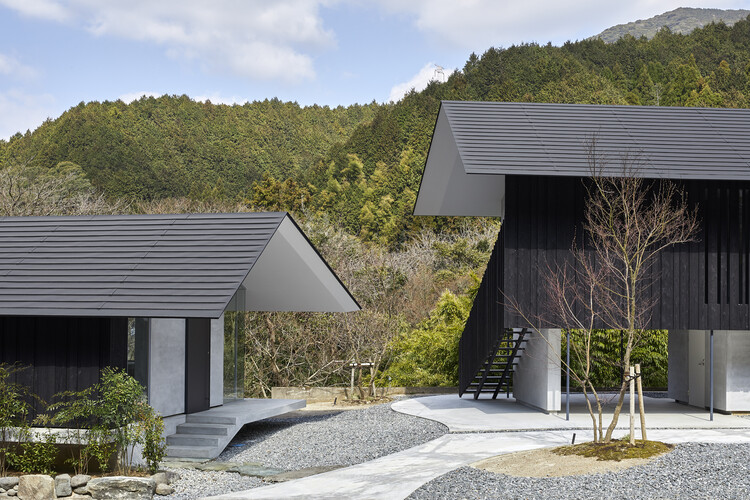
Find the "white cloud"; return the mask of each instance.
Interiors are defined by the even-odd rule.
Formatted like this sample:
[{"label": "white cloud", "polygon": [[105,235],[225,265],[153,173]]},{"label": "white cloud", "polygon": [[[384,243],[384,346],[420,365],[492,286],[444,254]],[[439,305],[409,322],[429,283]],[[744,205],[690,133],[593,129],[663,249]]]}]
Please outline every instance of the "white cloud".
[{"label": "white cloud", "polygon": [[0,92],[0,139],[6,139],[18,132],[24,133],[28,130],[33,130],[43,123],[47,118],[59,114],[55,109],[55,99],[49,94],[31,94],[19,89],[12,89]]},{"label": "white cloud", "polygon": [[162,94],[154,92],[146,91],[142,91],[138,92],[124,93],[117,98],[127,104],[140,99],[143,97],[158,97],[162,95]]},{"label": "white cloud", "polygon": [[311,53],[333,46],[335,42],[333,33],[324,28],[318,8],[335,0],[216,0],[209,2],[198,0],[66,0],[0,0],[5,5],[25,15],[66,22],[83,27],[96,36],[110,36],[157,44],[171,57],[198,61],[209,70],[222,69],[250,79],[282,81],[292,83],[315,78]]},{"label": "white cloud", "polygon": [[[523,2],[507,0],[379,0],[380,5],[387,13],[413,16],[415,28],[447,46],[465,50],[483,51],[491,46],[500,47],[524,42],[561,43],[568,39],[583,38],[594,35],[613,25],[651,17],[685,5],[684,0],[633,0],[629,2],[593,0],[530,0]],[[700,7],[733,8],[748,8],[746,0],[724,0],[702,0]]]},{"label": "white cloud", "polygon": [[388,102],[396,102],[402,98],[408,92],[412,89],[419,91],[423,90],[428,84],[432,80],[444,81],[449,76],[453,73],[453,70],[444,69],[430,62],[420,69],[418,73],[413,76],[410,80],[393,86],[388,97]]},{"label": "white cloud", "polygon": [[240,105],[249,102],[248,99],[235,97],[231,97],[229,98],[222,96],[218,93],[212,93],[210,94],[200,95],[193,97],[193,100],[197,102],[204,102],[209,101],[213,104],[217,104],[232,105],[238,104]]},{"label": "white cloud", "polygon": [[33,17],[56,21],[64,21],[68,19],[68,10],[60,4],[57,0],[0,0],[0,4],[17,11],[24,16]]},{"label": "white cloud", "polygon": [[0,53],[0,75],[5,75],[12,78],[19,79],[29,79],[36,76],[37,72],[32,68],[23,64],[12,56],[8,56]]}]

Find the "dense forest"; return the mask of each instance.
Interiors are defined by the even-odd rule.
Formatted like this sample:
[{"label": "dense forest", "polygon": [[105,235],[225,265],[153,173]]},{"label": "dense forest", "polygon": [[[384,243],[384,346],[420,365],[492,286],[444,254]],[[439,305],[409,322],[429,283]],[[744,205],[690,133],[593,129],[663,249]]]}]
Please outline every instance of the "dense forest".
[{"label": "dense forest", "polygon": [[[750,17],[730,27],[722,23],[708,25],[685,35],[662,28],[653,38],[625,36],[611,44],[594,38],[557,46],[532,44],[490,49],[480,56],[474,54],[444,82],[431,82],[423,92],[410,91],[399,103],[359,105],[338,108],[304,107],[275,100],[232,106],[196,102],[186,97],[143,98],[127,105],[121,101],[82,103],[31,132],[0,142],[0,207],[4,214],[242,210],[268,209],[292,211],[366,309],[355,316],[332,317],[307,314],[258,313],[249,317],[248,362],[248,393],[263,394],[272,385],[338,382],[345,375],[332,360],[368,358],[380,364],[379,378],[394,383],[455,383],[456,343],[498,227],[498,221],[416,217],[411,216],[440,100],[475,100],[677,106],[746,107],[750,101]],[[286,339],[301,339],[318,347],[303,352]],[[404,367],[422,367],[418,375]]]}]

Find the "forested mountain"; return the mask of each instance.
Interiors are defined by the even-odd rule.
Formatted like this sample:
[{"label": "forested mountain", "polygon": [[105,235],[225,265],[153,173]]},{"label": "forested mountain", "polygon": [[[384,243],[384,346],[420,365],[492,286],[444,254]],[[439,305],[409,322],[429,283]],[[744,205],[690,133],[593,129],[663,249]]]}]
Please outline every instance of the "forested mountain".
[{"label": "forested mountain", "polygon": [[688,34],[694,30],[710,23],[717,23],[722,22],[731,27],[735,22],[745,19],[750,14],[750,10],[730,10],[681,7],[645,20],[640,20],[611,27],[595,36],[607,42],[613,42],[628,34],[637,38],[643,36],[651,39],[661,28],[666,27],[675,33]]},{"label": "forested mountain", "polygon": [[231,106],[192,101],[188,96],[163,96],[158,98],[144,97],[127,105],[121,101],[81,103],[54,120],[49,120],[31,134],[17,134],[7,142],[0,140],[0,165],[26,163],[51,167],[62,161],[69,161],[81,166],[93,185],[112,197],[154,199],[176,196],[204,197],[215,196],[232,198],[246,196],[253,181],[260,180],[265,173],[282,178],[299,175],[310,168],[333,144],[346,140],[357,125],[372,118],[379,107],[376,103],[334,108],[316,106],[306,107],[276,99]]},{"label": "forested mountain", "polygon": [[324,214],[355,236],[396,248],[426,226],[453,227],[448,219],[415,218],[411,215],[440,99],[687,106],[747,107],[750,96],[750,19],[733,24],[711,24],[684,35],[663,28],[651,39],[626,36],[611,44],[595,38],[559,46],[530,44],[501,49],[491,48],[479,57],[473,53],[463,67],[443,83],[433,82],[422,92],[411,92],[396,104],[341,107],[304,107],[273,100],[232,107],[195,102],[186,97],[143,98],[130,104],[112,102],[81,104],[33,132],[0,144],[0,162],[8,167],[30,161],[35,167],[52,168],[64,160],[81,166],[92,185],[112,198],[155,199],[180,196],[198,200],[215,198],[248,203],[265,208]]},{"label": "forested mountain", "polygon": [[308,206],[323,211],[340,221],[349,232],[390,245],[405,241],[423,225],[446,224],[445,219],[433,220],[408,217],[413,206],[440,100],[470,100],[722,107],[747,107],[750,97],[750,18],[730,27],[724,24],[710,24],[686,36],[663,29],[650,39],[626,36],[611,44],[595,39],[567,43],[560,47],[529,44],[502,49],[490,48],[481,57],[472,54],[462,70],[453,74],[445,83],[432,82],[423,92],[412,92],[397,104],[380,108],[372,122],[360,125],[346,142],[334,145],[317,165],[294,184],[266,181],[256,188],[255,201],[262,205],[292,208],[290,200],[309,199]]}]

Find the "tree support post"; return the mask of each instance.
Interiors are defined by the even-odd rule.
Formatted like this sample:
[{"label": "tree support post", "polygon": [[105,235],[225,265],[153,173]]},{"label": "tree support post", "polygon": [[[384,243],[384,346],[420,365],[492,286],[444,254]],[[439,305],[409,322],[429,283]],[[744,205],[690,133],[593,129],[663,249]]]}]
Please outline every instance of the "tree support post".
[{"label": "tree support post", "polygon": [[570,332],[569,329],[566,333],[566,421],[570,421]]},{"label": "tree support post", "polygon": [[636,363],[635,368],[636,383],[639,405],[640,421],[642,432],[642,440],[645,441],[647,440],[647,435],[645,419],[645,413],[643,397],[642,384],[642,378],[641,365]]},{"label": "tree support post", "polygon": [[635,444],[634,432],[635,416],[635,399],[634,395],[635,389],[635,370],[632,364],[629,368],[629,381],[630,403],[630,436],[629,434],[630,446]]}]

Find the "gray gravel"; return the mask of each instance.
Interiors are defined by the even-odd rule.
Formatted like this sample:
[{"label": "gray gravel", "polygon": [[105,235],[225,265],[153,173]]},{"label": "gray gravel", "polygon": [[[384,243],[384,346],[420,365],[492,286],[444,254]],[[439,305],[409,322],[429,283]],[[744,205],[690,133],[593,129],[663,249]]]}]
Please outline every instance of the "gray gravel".
[{"label": "gray gravel", "polygon": [[638,466],[624,471],[593,475],[556,478],[521,478],[488,472],[468,467],[463,467],[439,477],[416,490],[409,498],[414,500],[431,499],[565,499],[671,499],[750,499],[750,444],[684,444],[677,446],[674,451],[644,466]]},{"label": "gray gravel", "polygon": [[171,469],[180,474],[181,478],[171,483],[175,493],[168,496],[154,497],[157,498],[186,500],[250,489],[263,485],[262,481],[258,478],[241,476],[237,473],[205,471],[179,468],[181,469]]},{"label": "gray gravel", "polygon": [[[367,408],[327,413],[294,412],[288,416],[275,417],[245,426],[216,461],[240,463],[251,462],[285,470],[297,470],[309,467],[328,465],[339,465],[346,466],[361,463],[424,443],[447,433],[447,427],[436,422],[395,412],[388,403]],[[182,477],[173,483],[174,495],[159,498],[185,500],[249,489],[265,485],[259,478],[241,476],[236,473],[205,471],[179,468],[174,470]]]},{"label": "gray gravel", "polygon": [[353,465],[407,449],[434,439],[446,433],[448,428],[437,422],[395,412],[391,408],[391,404],[383,404],[360,410],[351,410],[319,415],[309,415],[299,412],[290,417],[278,417],[247,426],[242,430],[217,460],[221,461],[242,462],[259,462],[266,466],[290,470],[297,470],[308,467],[328,465]]}]

